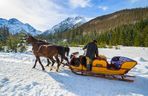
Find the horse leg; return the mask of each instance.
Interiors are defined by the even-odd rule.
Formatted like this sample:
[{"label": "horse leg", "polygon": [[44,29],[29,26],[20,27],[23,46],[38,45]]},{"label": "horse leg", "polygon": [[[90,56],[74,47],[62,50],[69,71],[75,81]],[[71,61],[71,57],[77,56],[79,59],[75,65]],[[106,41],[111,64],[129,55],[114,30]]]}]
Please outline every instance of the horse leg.
[{"label": "horse leg", "polygon": [[37,61],[38,61],[37,58],[36,58],[34,66],[31,68],[35,68]]},{"label": "horse leg", "polygon": [[58,72],[60,64],[61,64],[59,59],[58,56],[55,56],[57,63],[57,67],[56,71]]},{"label": "horse leg", "polygon": [[63,57],[61,57],[61,63],[63,63]]},{"label": "horse leg", "polygon": [[51,71],[53,66],[55,62],[56,61],[52,58],[54,57],[50,58],[50,59],[52,62],[52,64],[50,70]]},{"label": "horse leg", "polygon": [[37,57],[38,60],[42,68],[42,70],[46,70],[45,69],[41,62],[39,57]]},{"label": "horse leg", "polygon": [[61,57],[67,61],[67,65],[69,65],[69,61],[67,57],[65,56]]},{"label": "horse leg", "polygon": [[69,63],[68,58],[66,56],[62,55],[61,58],[61,64],[63,64],[63,66],[63,68],[66,64],[64,64],[63,63],[63,59],[67,61],[67,62],[67,66]]},{"label": "horse leg", "polygon": [[52,63],[50,70],[51,71],[53,66],[55,62],[56,61],[52,60],[51,59]]},{"label": "horse leg", "polygon": [[48,62],[46,66],[49,66],[51,63],[48,58],[47,61]]},{"label": "horse leg", "polygon": [[65,64],[63,64],[63,57],[61,57],[61,65],[62,63],[64,68]]}]

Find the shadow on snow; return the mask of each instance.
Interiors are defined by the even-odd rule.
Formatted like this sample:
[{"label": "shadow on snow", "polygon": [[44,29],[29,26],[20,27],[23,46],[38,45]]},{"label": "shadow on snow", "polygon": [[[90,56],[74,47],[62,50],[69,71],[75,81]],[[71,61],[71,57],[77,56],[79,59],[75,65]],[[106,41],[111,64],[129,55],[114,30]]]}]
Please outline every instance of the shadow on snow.
[{"label": "shadow on snow", "polygon": [[47,72],[49,76],[50,76],[58,82],[59,82],[61,87],[70,92],[74,93],[75,95],[84,96],[94,96],[103,95],[108,96],[125,95],[140,95],[140,94],[145,96],[148,95],[148,92],[146,91],[144,91],[148,89],[148,79],[147,79],[143,77],[138,76],[135,78],[132,79],[136,80],[132,83],[122,81],[110,80],[102,78],[93,77],[87,76],[82,76],[76,75],[71,72],[68,70],[64,70],[59,73],[55,72]]}]

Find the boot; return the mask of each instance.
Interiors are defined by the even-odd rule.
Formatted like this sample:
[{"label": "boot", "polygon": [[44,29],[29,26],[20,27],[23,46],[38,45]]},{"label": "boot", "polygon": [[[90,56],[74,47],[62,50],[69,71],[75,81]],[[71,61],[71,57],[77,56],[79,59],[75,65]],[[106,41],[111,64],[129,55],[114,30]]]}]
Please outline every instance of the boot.
[{"label": "boot", "polygon": [[91,64],[87,64],[87,71],[91,71]]}]

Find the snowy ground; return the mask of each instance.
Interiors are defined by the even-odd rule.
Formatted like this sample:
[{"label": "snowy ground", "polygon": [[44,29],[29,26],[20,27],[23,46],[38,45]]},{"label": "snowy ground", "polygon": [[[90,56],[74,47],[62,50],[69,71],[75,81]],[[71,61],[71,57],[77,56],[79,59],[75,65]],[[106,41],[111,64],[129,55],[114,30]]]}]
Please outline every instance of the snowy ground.
[{"label": "snowy ground", "polygon": [[[99,49],[99,53],[102,54],[106,55],[109,61],[113,56],[124,56],[129,57],[137,61],[138,65],[128,73],[136,76],[135,81],[132,83],[125,82],[121,81],[109,80],[101,78],[94,77],[80,76],[74,74],[66,67],[60,67],[60,72],[55,72],[55,70],[51,71],[49,71],[50,67],[46,67],[46,71],[42,71],[40,66],[38,63],[36,69],[32,69],[34,62],[35,59],[31,52],[25,53],[0,53],[0,96],[148,96],[148,48],[122,47],[118,50],[112,49]],[[82,48],[71,48],[71,53],[79,50],[80,54],[83,54],[83,50],[80,49]],[[45,67],[46,64],[46,60],[42,58],[42,61]]]}]

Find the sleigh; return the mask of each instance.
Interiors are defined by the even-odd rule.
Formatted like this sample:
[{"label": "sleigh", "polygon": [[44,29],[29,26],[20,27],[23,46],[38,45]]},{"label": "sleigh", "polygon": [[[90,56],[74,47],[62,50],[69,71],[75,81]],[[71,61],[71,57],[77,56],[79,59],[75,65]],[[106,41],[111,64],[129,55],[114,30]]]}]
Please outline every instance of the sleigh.
[{"label": "sleigh", "polygon": [[[113,80],[117,80],[124,81],[132,82],[135,81],[128,78],[132,78],[136,76],[125,75],[129,72],[129,71],[137,65],[137,62],[136,61],[126,57],[118,56],[112,58],[111,63],[112,64],[109,64],[105,57],[104,55],[104,57],[100,56],[97,58],[96,58],[92,61],[92,65],[91,70],[88,71],[87,67],[86,67],[87,65],[86,64],[87,60],[85,56],[81,56],[77,57],[75,56],[78,55],[78,52],[76,52],[71,55],[70,68],[72,72],[78,75],[90,76],[94,76],[104,78]],[[113,66],[116,63],[120,63],[117,65],[121,65],[117,67]]]}]

